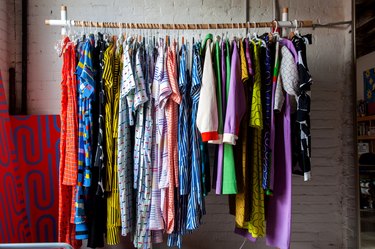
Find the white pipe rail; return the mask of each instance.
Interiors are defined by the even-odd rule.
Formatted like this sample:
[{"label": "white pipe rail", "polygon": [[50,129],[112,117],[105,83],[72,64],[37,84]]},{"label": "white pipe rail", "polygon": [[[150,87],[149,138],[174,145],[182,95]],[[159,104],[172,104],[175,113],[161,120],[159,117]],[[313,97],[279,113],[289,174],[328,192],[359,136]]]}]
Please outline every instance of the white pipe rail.
[{"label": "white pipe rail", "polygon": [[12,243],[0,244],[0,248],[3,249],[18,249],[22,248],[27,249],[37,249],[41,248],[54,249],[60,248],[67,249],[73,249],[73,248],[70,244],[57,242],[47,242],[45,243]]}]

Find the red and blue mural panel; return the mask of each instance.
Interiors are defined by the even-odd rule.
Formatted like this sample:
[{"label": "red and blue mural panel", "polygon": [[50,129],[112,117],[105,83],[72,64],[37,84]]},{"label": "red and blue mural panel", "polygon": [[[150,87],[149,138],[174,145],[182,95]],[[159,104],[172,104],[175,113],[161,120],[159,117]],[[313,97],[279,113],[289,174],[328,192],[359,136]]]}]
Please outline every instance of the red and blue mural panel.
[{"label": "red and blue mural panel", "polygon": [[13,137],[11,131],[11,124],[2,80],[0,75],[0,242],[27,242],[31,240],[31,235],[25,202],[23,195],[23,182],[21,168],[15,148]]},{"label": "red and blue mural panel", "polygon": [[60,126],[59,117],[50,115],[46,116],[11,116],[11,123],[18,162],[21,166],[21,171],[24,189],[25,207],[27,211],[28,220],[31,229],[32,241],[43,242],[57,241],[57,224],[58,202],[58,190],[59,138]]},{"label": "red and blue mural panel", "polygon": [[0,243],[13,242],[48,242],[57,241],[58,186],[59,145],[60,129],[60,123],[59,116],[53,115],[9,116],[4,91],[1,80],[0,81]]}]

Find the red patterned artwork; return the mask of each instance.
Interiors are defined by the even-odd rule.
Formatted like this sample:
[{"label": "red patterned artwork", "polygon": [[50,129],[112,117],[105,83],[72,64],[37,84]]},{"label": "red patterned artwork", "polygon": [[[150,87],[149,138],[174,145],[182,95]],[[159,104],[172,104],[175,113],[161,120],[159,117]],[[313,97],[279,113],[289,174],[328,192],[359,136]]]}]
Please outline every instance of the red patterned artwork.
[{"label": "red patterned artwork", "polygon": [[31,241],[31,236],[26,209],[25,200],[23,197],[23,182],[21,168],[15,148],[14,142],[11,131],[11,124],[1,76],[0,73],[0,243],[11,242],[26,242]]},{"label": "red patterned artwork", "polygon": [[49,116],[32,115],[34,116],[11,116],[11,125],[13,133],[18,162],[21,167],[21,176],[23,183],[25,205],[31,230],[32,241],[39,242],[48,242],[57,241],[57,224],[58,202],[58,190],[59,140],[60,122],[58,116],[47,115]]},{"label": "red patterned artwork", "polygon": [[58,186],[59,143],[60,121],[59,116],[9,116],[2,83],[0,77],[0,243],[11,242],[48,242],[57,241]]}]

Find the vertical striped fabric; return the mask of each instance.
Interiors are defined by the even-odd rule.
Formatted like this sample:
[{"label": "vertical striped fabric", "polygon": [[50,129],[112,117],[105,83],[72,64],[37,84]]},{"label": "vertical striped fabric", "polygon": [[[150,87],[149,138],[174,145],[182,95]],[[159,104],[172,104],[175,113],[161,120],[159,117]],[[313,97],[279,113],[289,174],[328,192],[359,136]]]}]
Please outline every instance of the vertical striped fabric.
[{"label": "vertical striped fabric", "polygon": [[120,235],[118,226],[120,211],[119,203],[117,169],[115,169],[114,158],[114,153],[113,122],[114,88],[114,71],[115,45],[111,43],[105,52],[104,59],[104,65],[103,78],[105,86],[106,99],[105,110],[106,143],[107,161],[106,173],[107,173],[106,187],[107,195],[107,244],[112,245],[120,244]]},{"label": "vertical striped fabric", "polygon": [[[166,62],[167,58],[165,54],[163,57],[163,66],[161,72],[161,80],[159,83],[159,88],[158,105],[159,109],[157,113],[157,130],[158,158],[159,170],[161,170],[160,174],[159,187],[161,190],[161,204],[160,202],[163,217],[165,222],[167,222],[167,195],[169,183],[168,174],[168,169],[169,163],[168,154],[167,125],[167,121],[165,113],[165,107],[168,100],[172,92],[170,86],[169,79],[167,71],[167,66]],[[163,55],[165,52],[163,49]],[[163,42],[160,43],[164,45]]]},{"label": "vertical striped fabric", "polygon": [[167,72],[169,77],[172,93],[169,98],[166,105],[165,110],[167,122],[167,142],[169,165],[168,170],[169,182],[167,199],[167,216],[166,231],[169,235],[173,231],[175,222],[175,189],[177,192],[178,182],[178,161],[177,138],[178,114],[178,105],[181,101],[181,98],[178,87],[177,77],[176,44],[175,44],[169,48],[167,54]]},{"label": "vertical striped fabric", "polygon": [[187,66],[187,45],[182,45],[179,58],[179,90],[181,97],[181,103],[179,107],[178,124],[178,143],[179,167],[179,186],[177,194],[176,192],[175,207],[176,205],[175,213],[175,228],[172,234],[168,235],[168,246],[178,246],[180,249],[182,245],[182,236],[187,233],[186,227],[188,194],[190,191],[189,179],[191,170],[190,161],[191,163],[190,152],[190,135],[189,137],[190,129],[190,118],[189,120],[190,108],[189,102],[190,96],[190,84]]},{"label": "vertical striped fabric", "polygon": [[187,69],[186,67],[187,63],[186,59],[187,55],[186,45],[182,45],[179,66],[179,89],[181,96],[181,104],[179,105],[178,132],[178,145],[179,167],[179,189],[180,195],[187,195],[189,192],[188,180],[189,170],[189,137],[189,121],[188,117],[189,113],[189,85],[187,75]]},{"label": "vertical striped fabric", "polygon": [[155,231],[159,231],[164,229],[164,224],[161,211],[161,191],[159,187],[160,175],[161,170],[159,166],[160,166],[160,162],[158,142],[160,135],[158,128],[158,113],[160,112],[159,105],[159,88],[163,75],[164,51],[163,46],[158,46],[158,54],[155,66],[154,72],[154,76],[152,86],[153,110],[154,125],[153,129],[152,148],[152,171],[153,175],[152,180],[152,192],[151,201],[150,220],[149,229]]},{"label": "vertical striped fabric", "polygon": [[190,126],[191,132],[191,140],[190,140],[192,148],[191,151],[192,162],[191,162],[190,189],[190,193],[188,201],[188,205],[187,222],[186,227],[189,231],[198,228],[202,214],[201,210],[203,203],[202,199],[201,172],[201,168],[200,147],[199,138],[200,134],[196,126],[196,122],[197,110],[199,101],[200,93],[200,89],[202,77],[202,65],[200,55],[200,43],[193,44],[193,54],[192,77],[191,97],[192,101],[192,114]]}]

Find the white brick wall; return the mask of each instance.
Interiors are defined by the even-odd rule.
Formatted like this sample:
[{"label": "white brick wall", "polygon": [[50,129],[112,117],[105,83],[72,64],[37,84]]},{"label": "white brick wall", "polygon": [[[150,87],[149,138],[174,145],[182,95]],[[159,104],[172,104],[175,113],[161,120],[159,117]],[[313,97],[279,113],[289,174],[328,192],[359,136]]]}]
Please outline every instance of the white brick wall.
[{"label": "white brick wall", "polygon": [[[0,3],[0,69],[2,74],[2,78],[4,83],[5,92],[8,100],[9,76],[8,71],[10,67],[16,68],[16,87],[18,92],[21,93],[21,52],[22,54],[21,45],[21,1],[11,0],[1,0]],[[20,108],[21,95],[19,94],[17,97],[17,104],[16,108]]]},{"label": "white brick wall", "polygon": [[7,3],[6,1],[0,1],[0,68],[4,85],[6,96],[8,96],[8,69],[10,64],[8,56],[8,43],[7,36],[8,38],[10,32],[8,28],[8,24]]},{"label": "white brick wall", "polygon": [[[303,32],[313,32],[313,45],[308,47],[308,62],[314,81],[312,96],[312,122],[313,156],[312,160],[313,170],[313,181],[305,184],[300,177],[293,177],[293,204],[292,249],[322,248],[327,249],[356,248],[356,231],[353,152],[352,115],[351,101],[352,95],[351,35],[348,28],[340,29],[330,29],[303,30]],[[181,23],[204,22],[239,22],[245,20],[244,1],[236,0],[229,1],[197,0],[152,1],[148,0],[139,1],[101,0],[79,1],[69,0],[61,1],[39,0],[30,0],[29,33],[29,112],[35,114],[59,114],[60,82],[61,59],[57,57],[53,47],[59,38],[60,31],[59,27],[49,27],[44,25],[44,19],[59,19],[60,4],[68,5],[68,18],[102,21]],[[201,228],[192,235],[186,237],[183,248],[239,248],[244,239],[232,233],[234,223],[232,217],[228,214],[227,197],[210,195],[207,199],[207,215]],[[307,0],[293,1],[281,0],[279,6],[289,6],[290,19],[311,19],[322,23],[334,21],[351,19],[351,0]],[[250,21],[268,21],[272,19],[272,0],[255,0],[250,2]],[[265,248],[264,241],[254,244],[247,242],[244,248]],[[0,33],[2,23],[0,15]],[[162,245],[155,248],[166,248]],[[0,58],[0,63],[4,63]]]}]

